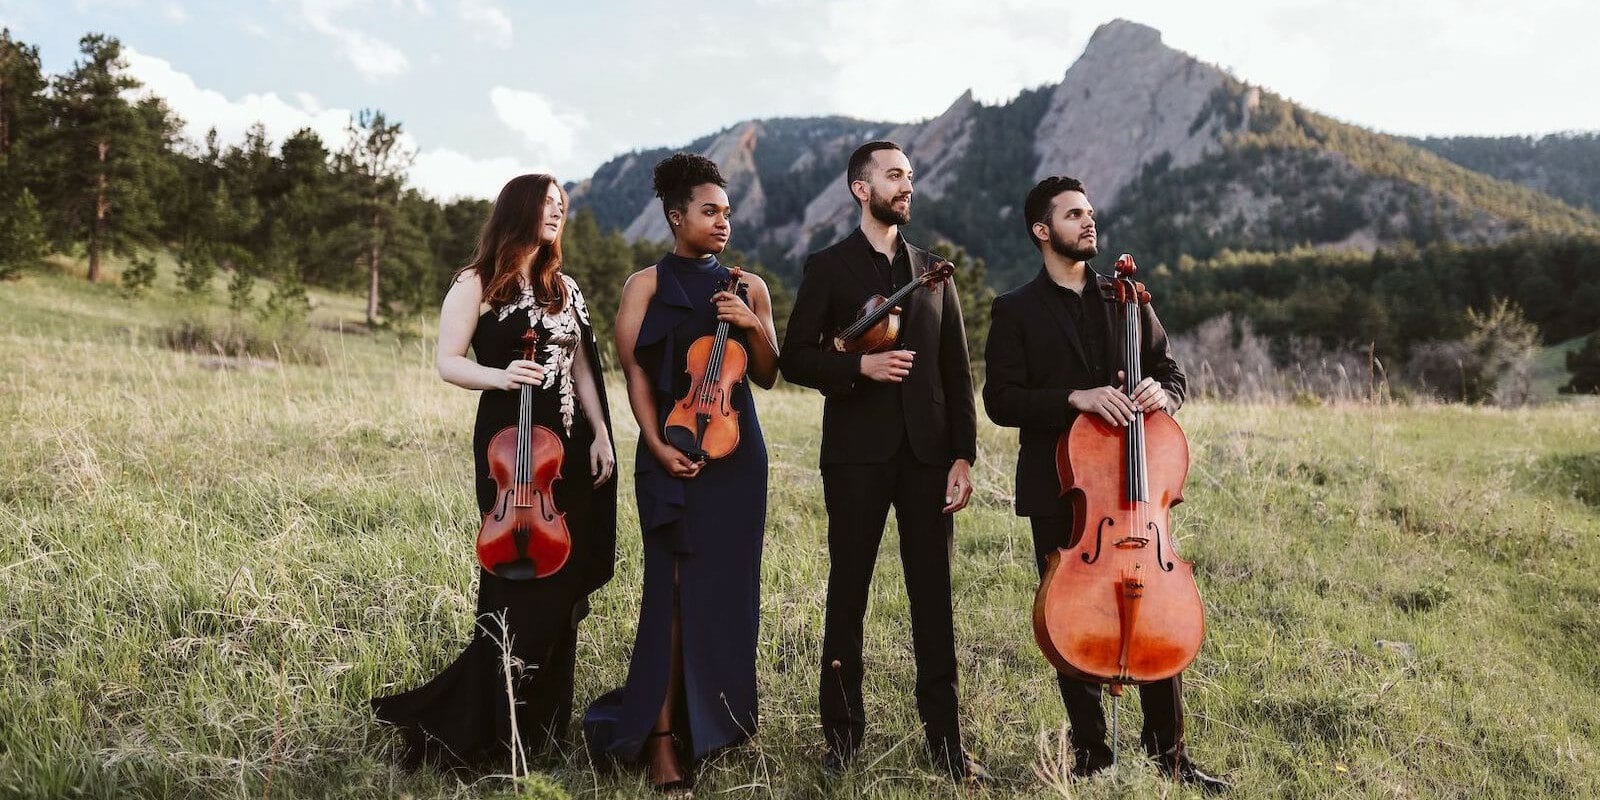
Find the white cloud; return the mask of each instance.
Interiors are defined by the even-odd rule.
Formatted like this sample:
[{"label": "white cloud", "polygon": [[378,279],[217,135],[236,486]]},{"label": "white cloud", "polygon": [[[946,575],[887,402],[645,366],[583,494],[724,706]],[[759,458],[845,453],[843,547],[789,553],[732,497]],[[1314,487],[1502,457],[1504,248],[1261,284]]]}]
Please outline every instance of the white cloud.
[{"label": "white cloud", "polygon": [[478,159],[447,148],[439,148],[418,154],[410,173],[412,183],[426,193],[440,200],[468,197],[491,199],[496,196],[505,183],[515,176],[540,170],[531,168],[512,157],[497,157],[486,159]]},{"label": "white cloud", "polygon": [[1050,0],[990,0],[981,4],[963,0],[877,0],[871,3],[833,0],[822,9],[818,23],[806,26],[798,33],[828,66],[814,74],[829,85],[835,111],[871,119],[898,121],[932,116],[940,113],[965,90],[971,88],[978,99],[992,101],[1010,98],[1021,88],[1059,80],[1077,53],[1063,48],[1070,15]]},{"label": "white cloud", "polygon": [[[172,110],[185,120],[182,133],[189,141],[202,142],[210,128],[217,128],[219,140],[224,146],[242,141],[245,131],[258,120],[265,127],[269,140],[277,144],[301,128],[312,128],[330,150],[337,150],[346,140],[346,126],[353,112],[345,108],[324,108],[312,94],[300,92],[291,103],[275,93],[249,94],[233,100],[219,92],[198,86],[191,76],[180,71],[165,60],[124,47],[129,73],[143,83],[145,91],[164,98]],[[461,196],[492,198],[509,178],[533,170],[511,157],[478,159],[447,148],[423,150],[412,136],[403,133],[403,146],[418,154],[410,172],[410,184],[434,198],[445,199]]]},{"label": "white cloud", "polygon": [[514,27],[511,19],[503,10],[488,0],[460,0],[457,9],[462,20],[472,27],[474,37],[490,43],[500,49],[507,49],[511,46],[514,35]]},{"label": "white cloud", "polygon": [[163,8],[163,13],[169,21],[175,24],[182,24],[188,20],[188,15],[184,8],[176,2],[166,2]]},{"label": "white cloud", "polygon": [[589,123],[581,113],[569,112],[557,112],[548,99],[536,92],[513,89],[503,86],[495,86],[489,93],[491,103],[500,120],[523,136],[526,145],[539,162],[557,166],[564,166],[570,163],[576,154],[579,135],[589,127]]},{"label": "white cloud", "polygon": [[339,24],[334,17],[346,9],[367,4],[358,0],[300,0],[301,15],[309,26],[314,30],[336,40],[343,48],[345,56],[360,74],[370,81],[404,74],[410,66],[403,52],[394,46],[353,27]]},{"label": "white cloud", "polygon": [[183,134],[192,141],[203,141],[208,130],[214,126],[223,142],[239,141],[248,127],[258,121],[264,124],[271,139],[280,141],[298,129],[308,127],[317,132],[328,145],[335,146],[344,139],[344,128],[350,116],[347,109],[324,109],[308,94],[300,93],[292,103],[274,93],[247,94],[237,99],[230,99],[218,91],[200,87],[189,75],[176,69],[166,60],[125,47],[123,53],[128,63],[130,73],[144,84],[146,90],[163,98],[184,121]]}]

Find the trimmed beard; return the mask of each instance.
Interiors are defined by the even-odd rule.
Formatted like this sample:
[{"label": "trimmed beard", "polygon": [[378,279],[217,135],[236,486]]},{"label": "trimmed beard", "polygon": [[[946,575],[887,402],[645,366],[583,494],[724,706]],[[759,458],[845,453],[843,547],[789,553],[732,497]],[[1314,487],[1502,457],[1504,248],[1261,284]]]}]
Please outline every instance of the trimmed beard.
[{"label": "trimmed beard", "polygon": [[1084,248],[1078,248],[1064,243],[1052,229],[1052,235],[1048,242],[1050,249],[1058,255],[1079,262],[1087,261],[1098,254],[1097,246],[1092,244]]},{"label": "trimmed beard", "polygon": [[895,210],[892,205],[894,198],[884,201],[874,192],[869,191],[868,210],[870,215],[877,220],[887,225],[899,225],[908,224],[911,218],[909,204],[907,210],[903,213]]}]

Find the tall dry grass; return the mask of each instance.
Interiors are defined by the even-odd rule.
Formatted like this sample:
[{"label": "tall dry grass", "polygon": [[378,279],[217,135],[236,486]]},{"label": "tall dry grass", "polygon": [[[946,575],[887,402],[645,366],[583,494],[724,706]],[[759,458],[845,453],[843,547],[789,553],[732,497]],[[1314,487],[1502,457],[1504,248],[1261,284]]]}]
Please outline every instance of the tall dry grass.
[{"label": "tall dry grass", "polygon": [[[406,774],[392,765],[394,741],[370,719],[366,698],[422,682],[454,658],[473,624],[470,394],[439,383],[430,366],[430,341],[314,330],[327,363],[216,369],[157,340],[170,309],[158,292],[131,302],[63,276],[32,276],[0,288],[0,776],[0,797],[646,797],[642,775],[596,769],[579,748],[531,759],[529,778],[462,784],[436,773]],[[1179,415],[1193,446],[1193,467],[1175,525],[1182,553],[1195,561],[1208,616],[1207,644],[1186,677],[1190,752],[1239,783],[1238,797],[1600,797],[1599,527],[1600,425],[1593,405],[1522,409],[1196,402]],[[825,522],[816,464],[818,397],[775,390],[757,397],[773,458],[759,650],[762,728],[756,740],[701,766],[701,797],[953,797],[959,791],[926,768],[910,688],[915,678],[893,532],[881,549],[867,627],[869,740],[859,767],[825,792],[814,694],[826,571]],[[1065,781],[1058,737],[1063,717],[1050,672],[1032,644],[1028,616],[1035,580],[1027,527],[1009,513],[1015,433],[982,424],[975,503],[959,517],[953,581],[967,742],[998,777],[988,796],[1014,798],[1188,797],[1137,758],[1137,693],[1123,699],[1122,768],[1092,782]],[[636,513],[623,502],[618,570],[581,630],[578,703],[623,682],[641,585]],[[617,417],[623,498],[630,497],[634,426]]]}]

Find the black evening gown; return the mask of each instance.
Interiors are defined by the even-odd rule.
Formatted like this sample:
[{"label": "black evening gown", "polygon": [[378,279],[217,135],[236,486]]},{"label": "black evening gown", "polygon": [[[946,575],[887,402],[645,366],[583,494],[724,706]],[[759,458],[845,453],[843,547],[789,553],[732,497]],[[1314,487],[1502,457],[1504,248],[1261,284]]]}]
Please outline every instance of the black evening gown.
[{"label": "black evening gown", "polygon": [[[757,725],[756,649],[759,605],[759,575],[766,513],[767,453],[748,380],[739,383],[732,401],[740,416],[740,442],[731,455],[709,462],[695,479],[674,479],[641,441],[636,454],[636,493],[643,538],[644,580],[639,622],[626,685],[595,700],[584,716],[584,730],[592,755],[624,762],[636,761],[664,701],[668,682],[674,565],[678,567],[684,700],[678,715],[695,759],[753,736]],[[688,346],[698,337],[713,334],[717,323],[711,297],[730,272],[713,257],[692,260],[669,254],[656,265],[656,290],[642,322],[635,353],[651,380],[661,424],[676,399],[686,394],[689,379],[684,370]],[[735,329],[730,338],[744,344],[742,332]]]},{"label": "black evening gown", "polygon": [[[565,513],[573,547],[568,562],[555,574],[534,580],[506,580],[479,569],[477,616],[472,639],[458,658],[424,686],[370,701],[377,718],[398,728],[404,739],[403,763],[480,772],[506,771],[511,767],[512,722],[501,643],[510,636],[517,734],[525,753],[537,752],[566,738],[571,716],[577,625],[588,612],[587,595],[606,583],[612,575],[615,545],[616,479],[594,489],[588,454],[594,433],[578,402],[573,365],[578,347],[586,348],[598,385],[603,410],[606,406],[598,354],[585,305],[574,281],[563,275],[571,300],[563,311],[550,315],[526,292],[514,303],[480,315],[471,345],[476,359],[485,366],[502,368],[522,355],[522,334],[536,324],[548,334],[536,360],[549,368],[544,384],[534,394],[534,421],[556,433],[564,443],[562,472],[553,492],[557,507]],[[488,469],[487,446],[500,429],[518,424],[519,391],[486,390],[480,396],[473,440],[478,508],[485,514],[494,503],[497,489]]]}]

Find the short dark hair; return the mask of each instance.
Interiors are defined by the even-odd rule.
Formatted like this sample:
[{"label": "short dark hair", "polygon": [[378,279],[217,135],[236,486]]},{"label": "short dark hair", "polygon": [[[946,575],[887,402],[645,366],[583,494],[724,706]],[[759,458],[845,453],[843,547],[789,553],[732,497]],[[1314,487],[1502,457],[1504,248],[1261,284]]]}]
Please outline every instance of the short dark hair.
[{"label": "short dark hair", "polygon": [[[867,165],[871,162],[872,154],[881,150],[901,150],[900,146],[890,141],[879,140],[866,143],[855,149],[849,158],[846,177],[848,190],[854,199],[853,183],[858,180],[866,180]],[[857,200],[858,206],[861,201]]]},{"label": "short dark hair", "polygon": [[1029,238],[1038,248],[1044,244],[1034,235],[1032,230],[1034,223],[1047,223],[1053,207],[1054,199],[1062,193],[1073,191],[1087,194],[1085,187],[1078,179],[1065,176],[1052,176],[1039,181],[1027,194],[1024,205],[1024,219]]},{"label": "short dark hair", "polygon": [[656,196],[662,200],[663,213],[670,223],[670,210],[685,212],[695,186],[710,183],[726,189],[727,184],[715,162],[702,155],[680,152],[663,159],[655,166],[653,174],[653,188]]}]

